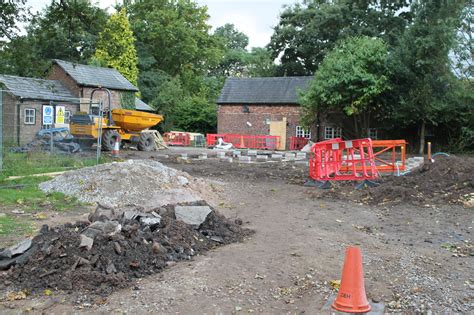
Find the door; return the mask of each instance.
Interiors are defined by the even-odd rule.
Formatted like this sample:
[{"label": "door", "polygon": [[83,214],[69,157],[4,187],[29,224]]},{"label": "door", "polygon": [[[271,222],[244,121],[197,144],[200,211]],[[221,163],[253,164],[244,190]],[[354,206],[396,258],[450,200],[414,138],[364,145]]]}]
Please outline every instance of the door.
[{"label": "door", "polygon": [[280,142],[278,148],[277,146],[277,150],[285,150],[286,148],[286,136],[287,120],[285,116],[281,121],[271,121],[270,124],[270,135],[275,136],[279,136],[280,138]]}]

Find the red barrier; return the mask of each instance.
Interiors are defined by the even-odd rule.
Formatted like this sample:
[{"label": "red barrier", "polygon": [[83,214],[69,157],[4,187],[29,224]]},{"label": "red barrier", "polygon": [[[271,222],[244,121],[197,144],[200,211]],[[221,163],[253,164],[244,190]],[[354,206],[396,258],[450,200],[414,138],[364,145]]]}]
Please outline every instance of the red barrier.
[{"label": "red barrier", "polygon": [[300,150],[308,143],[309,139],[302,137],[290,137],[290,150]]},{"label": "red barrier", "polygon": [[278,148],[280,141],[280,136],[254,135],[250,135],[228,134],[206,134],[206,142],[208,147],[212,147],[216,145],[218,139],[222,138],[224,142],[228,143],[232,143],[235,148],[239,148],[244,149],[244,148],[253,149],[265,149],[274,150]]},{"label": "red barrier", "polygon": [[378,172],[375,165],[371,139],[361,139],[344,141],[340,138],[336,138],[314,144],[311,149],[314,155],[310,162],[310,177],[316,180],[324,181],[333,180],[371,180],[378,177]]},{"label": "red barrier", "polygon": [[166,144],[166,145],[175,146],[189,146],[190,144],[190,136],[188,133],[176,132],[167,132],[169,133],[165,133],[163,137]]}]

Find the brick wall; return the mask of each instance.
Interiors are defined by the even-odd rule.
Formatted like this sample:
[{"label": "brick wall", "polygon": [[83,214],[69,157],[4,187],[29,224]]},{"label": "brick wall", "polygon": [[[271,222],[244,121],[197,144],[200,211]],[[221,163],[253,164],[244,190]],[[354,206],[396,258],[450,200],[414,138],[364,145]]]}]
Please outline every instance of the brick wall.
[{"label": "brick wall", "polygon": [[53,64],[49,74],[48,79],[61,81],[66,87],[66,88],[70,90],[73,95],[78,98],[81,97],[82,89],[77,84],[61,67],[56,64]]},{"label": "brick wall", "polygon": [[[230,133],[256,135],[269,135],[270,129],[270,125],[266,122],[273,121],[281,121],[285,116],[287,120],[287,147],[289,144],[289,137],[296,136],[296,126],[300,126],[300,106],[293,104],[283,105],[280,104],[276,105],[246,105],[248,109],[248,113],[243,112],[244,105],[218,105],[218,133]],[[247,122],[250,122],[251,126],[248,126]]]},{"label": "brick wall", "polygon": [[[20,104],[20,115],[19,124],[20,128],[19,142],[21,146],[33,140],[38,132],[45,127],[42,124],[42,118],[43,105],[47,105],[50,104],[46,101],[25,101]],[[35,124],[25,124],[25,109],[35,109]],[[80,106],[76,104],[70,104],[60,103],[61,106],[65,106],[65,110],[70,110],[72,115],[77,112]]]},{"label": "brick wall", "polygon": [[6,92],[0,92],[2,97],[3,117],[3,136],[4,144],[8,145],[15,143],[16,139],[17,131],[16,127],[17,117],[17,106],[16,106],[18,99],[10,94]]},{"label": "brick wall", "polygon": [[[91,93],[96,88],[90,87],[79,86],[61,67],[56,64],[54,64],[49,74],[48,78],[52,80],[58,80],[62,82],[71,92],[75,96],[89,101]],[[117,90],[109,89],[112,96],[111,100],[112,108],[121,108],[121,91]],[[104,100],[104,108],[108,106],[108,97],[106,92],[99,91],[94,93],[94,102],[98,102],[100,100]]]}]

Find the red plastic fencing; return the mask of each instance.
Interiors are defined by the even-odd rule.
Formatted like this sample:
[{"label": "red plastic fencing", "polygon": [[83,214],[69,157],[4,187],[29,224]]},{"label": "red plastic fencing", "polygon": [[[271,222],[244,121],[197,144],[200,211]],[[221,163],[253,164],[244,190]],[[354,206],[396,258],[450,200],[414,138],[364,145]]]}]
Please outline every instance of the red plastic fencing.
[{"label": "red plastic fencing", "polygon": [[370,180],[378,177],[378,172],[375,164],[375,160],[373,152],[371,139],[360,139],[345,141],[340,138],[336,138],[314,144],[311,149],[314,155],[310,161],[310,177],[316,180],[324,181],[333,180]]},{"label": "red plastic fencing", "polygon": [[228,134],[207,134],[206,139],[207,146],[211,147],[215,146],[219,138],[222,138],[224,142],[228,143],[232,143],[235,148],[239,148],[244,149],[244,148],[253,149],[265,149],[274,150],[278,148],[280,141],[280,136],[254,135],[250,135]]},{"label": "red plastic fencing", "polygon": [[290,137],[290,150],[300,150],[308,143],[309,139],[302,137],[296,137],[292,136],[294,137]]},{"label": "red plastic fencing", "polygon": [[169,132],[164,134],[164,140],[167,145],[176,146],[189,146],[190,144],[190,136],[188,133],[176,132]]}]

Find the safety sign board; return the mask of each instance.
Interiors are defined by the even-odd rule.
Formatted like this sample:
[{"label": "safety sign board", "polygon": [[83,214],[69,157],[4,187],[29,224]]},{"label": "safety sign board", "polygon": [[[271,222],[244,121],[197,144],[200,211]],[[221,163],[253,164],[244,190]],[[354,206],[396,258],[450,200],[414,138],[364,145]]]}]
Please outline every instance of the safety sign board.
[{"label": "safety sign board", "polygon": [[65,107],[63,106],[56,106],[56,123],[59,124],[64,124],[65,120]]},{"label": "safety sign board", "polygon": [[46,106],[43,106],[43,125],[52,125],[53,123],[53,106],[48,105],[44,105]]}]

